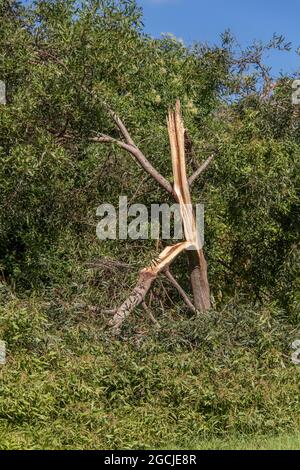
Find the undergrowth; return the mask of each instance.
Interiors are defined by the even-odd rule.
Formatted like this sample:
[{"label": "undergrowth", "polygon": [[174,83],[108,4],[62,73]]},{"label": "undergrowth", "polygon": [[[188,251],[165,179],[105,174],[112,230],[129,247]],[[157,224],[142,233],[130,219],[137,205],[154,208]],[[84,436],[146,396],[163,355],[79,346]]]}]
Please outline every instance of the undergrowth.
[{"label": "undergrowth", "polygon": [[176,448],[189,448],[191,442],[238,435],[270,434],[296,431],[300,423],[299,370],[291,361],[291,343],[300,333],[287,323],[283,312],[273,305],[253,307],[234,303],[229,304],[221,311],[214,311],[191,318],[178,311],[169,311],[159,317],[160,329],[153,325],[141,314],[129,321],[119,341],[111,337],[105,318],[99,313],[87,310],[84,306],[69,304],[67,308],[35,298],[24,300],[15,297],[2,285],[2,300],[0,310],[0,334],[7,346],[7,362],[0,370],[1,384],[0,407],[0,448],[5,449],[34,448],[83,449],[96,449],[163,448],[171,444]]}]

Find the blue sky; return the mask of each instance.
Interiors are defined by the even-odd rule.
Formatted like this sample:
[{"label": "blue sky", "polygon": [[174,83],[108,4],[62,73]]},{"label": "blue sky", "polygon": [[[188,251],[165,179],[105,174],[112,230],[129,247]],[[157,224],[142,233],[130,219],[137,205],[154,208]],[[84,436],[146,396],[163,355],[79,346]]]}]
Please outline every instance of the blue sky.
[{"label": "blue sky", "polygon": [[272,53],[265,61],[271,66],[275,75],[281,71],[292,74],[300,69],[300,58],[295,51],[300,45],[300,0],[194,0],[138,0],[144,11],[144,17],[145,31],[155,37],[159,37],[163,33],[172,33],[177,37],[183,39],[186,44],[190,44],[195,41],[203,41],[215,44],[219,42],[220,33],[229,28],[242,46],[247,46],[254,40],[268,41],[275,33],[285,35],[287,42],[292,42],[293,52]]}]

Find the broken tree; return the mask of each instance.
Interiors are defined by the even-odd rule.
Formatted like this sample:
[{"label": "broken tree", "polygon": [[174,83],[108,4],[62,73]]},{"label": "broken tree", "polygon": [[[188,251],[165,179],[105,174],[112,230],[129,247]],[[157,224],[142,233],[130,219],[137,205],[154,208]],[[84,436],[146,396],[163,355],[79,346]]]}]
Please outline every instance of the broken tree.
[{"label": "broken tree", "polygon": [[[196,311],[207,311],[210,307],[210,292],[207,273],[207,265],[197,230],[190,192],[190,188],[198,176],[203,173],[211,162],[213,157],[209,157],[196,171],[190,178],[187,177],[185,153],[185,131],[180,109],[180,102],[177,101],[175,110],[169,110],[167,121],[168,125],[174,181],[173,186],[152,166],[143,153],[135,144],[123,122],[113,111],[109,110],[124,140],[118,140],[106,135],[101,134],[89,140],[100,143],[115,143],[130,153],[144,170],[166,191],[167,191],[180,206],[181,217],[186,241],[166,248],[152,264],[140,272],[138,282],[131,294],[116,311],[110,323],[116,332],[119,332],[124,321],[136,307],[144,302],[146,296],[154,281],[160,273],[165,273],[191,310]],[[187,295],[170,273],[169,267],[178,255],[187,250],[189,261],[191,285],[194,299],[194,303],[191,302]]]}]

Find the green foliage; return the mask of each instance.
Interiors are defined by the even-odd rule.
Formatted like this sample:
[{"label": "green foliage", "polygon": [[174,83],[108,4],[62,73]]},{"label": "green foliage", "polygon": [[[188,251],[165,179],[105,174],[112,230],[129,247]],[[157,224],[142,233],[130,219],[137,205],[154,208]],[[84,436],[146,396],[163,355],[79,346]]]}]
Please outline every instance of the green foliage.
[{"label": "green foliage", "polygon": [[[170,35],[154,40],[143,33],[142,13],[134,0],[74,1],[44,0],[25,6],[17,2],[2,0],[0,4],[0,77],[7,85],[7,105],[0,105],[0,275],[0,337],[7,342],[8,364],[1,368],[0,421],[0,448],[147,448],[185,445],[215,436],[292,431],[299,426],[299,371],[290,363],[290,342],[296,338],[299,321],[299,158],[300,142],[299,109],[291,104],[291,77],[283,77],[272,83],[262,59],[269,48],[288,49],[282,37],[274,37],[268,45],[255,44],[237,56],[233,38],[226,31],[220,48],[197,44],[190,49]],[[135,282],[136,272],[158,253],[153,241],[100,242],[96,237],[96,208],[103,202],[117,203],[119,195],[128,195],[132,203],[168,202],[166,197],[128,155],[115,146],[92,145],[87,138],[98,133],[119,137],[105,105],[109,104],[124,120],[136,142],[166,179],[172,176],[165,114],[178,96],[182,103],[185,123],[195,147],[194,156],[188,155],[189,172],[213,152],[216,156],[213,164],[194,186],[194,202],[206,203],[206,249],[214,310],[192,320],[166,281],[158,281],[154,287],[153,309],[161,324],[161,330],[152,329],[140,313],[127,325],[123,342],[113,341],[98,310],[117,306]],[[89,267],[89,263],[105,257],[125,261],[133,268],[127,272]],[[177,278],[188,289],[185,259],[179,259],[174,266]]]},{"label": "green foliage", "polygon": [[[142,13],[134,1],[86,1],[80,6],[74,1],[57,1],[39,1],[26,8],[13,3],[2,2],[0,75],[7,85],[8,105],[0,107],[0,185],[1,197],[0,232],[0,261],[4,275],[19,287],[29,288],[61,282],[64,268],[66,277],[76,261],[88,260],[93,252],[105,253],[108,247],[100,246],[95,236],[95,209],[102,201],[115,203],[120,194],[134,195],[134,202],[164,202],[165,197],[147,177],[140,185],[143,173],[129,157],[116,148],[90,145],[86,138],[98,132],[116,136],[116,131],[106,111],[105,103],[109,103],[125,120],[135,139],[156,167],[167,177],[172,175],[165,121],[166,110],[178,96],[183,104],[185,121],[201,159],[215,151],[216,157],[213,167],[195,187],[195,202],[204,202],[206,206],[206,249],[213,295],[217,305],[238,290],[252,297],[277,299],[289,310],[291,320],[298,321],[298,302],[296,293],[299,263],[291,262],[299,251],[299,121],[290,99],[290,82],[287,77],[277,80],[273,95],[265,98],[265,90],[259,91],[261,77],[258,73],[265,48],[256,44],[237,57],[233,40],[227,32],[223,36],[223,46],[218,48],[199,44],[189,49],[170,35],[156,41],[142,33]],[[130,253],[130,243],[110,244],[108,255]],[[289,49],[281,37],[274,37],[266,48]],[[61,253],[61,265],[55,252]],[[235,101],[227,101],[234,93]],[[66,247],[70,242],[73,252]]]},{"label": "green foliage", "polygon": [[69,321],[61,323],[59,315],[53,316],[54,304],[42,304],[35,297],[29,301],[11,300],[0,311],[1,336],[7,341],[8,361],[1,369],[0,422],[1,448],[110,448],[160,448],[170,446],[184,448],[209,437],[261,434],[292,432],[299,427],[299,372],[291,360],[290,343],[298,332],[284,324],[281,312],[273,308],[253,309],[246,305],[228,305],[221,315],[216,312],[188,320],[182,315],[174,321],[165,317],[161,319],[162,328],[159,332],[142,319],[128,326],[128,338],[121,341],[111,341],[102,319],[71,304],[63,314]]},{"label": "green foliage", "polygon": [[[253,291],[256,296],[263,299],[269,292],[276,298],[282,290],[279,279],[284,282],[282,269],[291,252],[299,253],[299,147],[296,140],[289,138],[277,139],[272,135],[268,135],[261,127],[263,118],[260,110],[250,110],[246,109],[242,122],[237,109],[231,117],[230,134],[220,145],[220,152],[215,165],[215,171],[208,183],[203,197],[207,199],[207,226],[208,256],[220,260],[231,274],[235,275],[235,281],[240,288]],[[296,261],[294,265],[294,283],[299,273]],[[222,288],[223,279],[219,280]]]},{"label": "green foliage", "polygon": [[[267,436],[259,435],[251,437],[247,436],[238,436],[228,439],[216,439],[197,442],[188,447],[192,450],[267,450],[299,450],[300,446],[300,438],[298,434],[285,435],[278,436]],[[174,447],[169,447],[170,449],[174,449]]]}]

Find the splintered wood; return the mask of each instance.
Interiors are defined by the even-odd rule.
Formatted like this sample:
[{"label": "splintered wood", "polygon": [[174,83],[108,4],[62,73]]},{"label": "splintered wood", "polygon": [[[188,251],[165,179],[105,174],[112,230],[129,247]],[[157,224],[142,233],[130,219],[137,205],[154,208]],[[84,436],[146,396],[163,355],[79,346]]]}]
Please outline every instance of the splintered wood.
[{"label": "splintered wood", "polygon": [[[172,194],[180,206],[180,212],[186,241],[164,249],[157,259],[152,262],[151,266],[145,268],[140,272],[137,284],[130,295],[125,301],[117,310],[110,323],[117,335],[120,331],[121,327],[123,323],[136,307],[144,302],[146,296],[154,281],[161,272],[166,271],[180,253],[188,249],[189,260],[191,271],[191,278],[195,304],[195,310],[199,309],[203,311],[210,308],[210,303],[209,286],[207,276],[207,267],[201,244],[200,238],[197,229],[190,192],[190,185],[186,169],[185,148],[185,144],[184,140],[185,132],[181,114],[179,101],[177,101],[175,110],[170,110],[168,116],[167,121],[171,152],[172,164],[174,180],[174,186],[172,189]],[[135,145],[126,130],[125,137],[129,145]],[[211,156],[209,160],[205,165],[208,166],[212,158]],[[185,302],[189,302],[188,298],[185,293]],[[124,137],[124,129],[121,129],[122,133]],[[181,295],[184,291],[180,287]],[[154,179],[158,180],[155,173]]]}]

